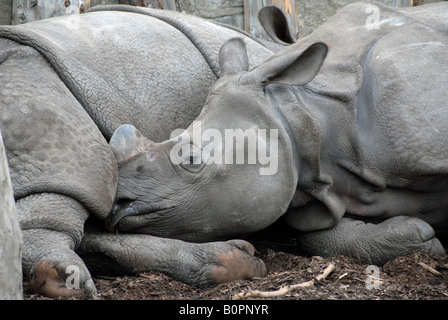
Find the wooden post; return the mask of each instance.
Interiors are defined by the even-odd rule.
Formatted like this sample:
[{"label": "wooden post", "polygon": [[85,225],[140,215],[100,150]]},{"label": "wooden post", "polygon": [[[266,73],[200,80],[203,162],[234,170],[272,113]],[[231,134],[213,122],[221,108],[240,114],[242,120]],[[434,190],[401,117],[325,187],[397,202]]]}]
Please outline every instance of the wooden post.
[{"label": "wooden post", "polygon": [[174,0],[159,0],[159,2],[162,8],[166,10],[171,10],[176,11],[177,9],[176,1]]},{"label": "wooden post", "polygon": [[3,143],[1,131],[0,129],[0,300],[15,300],[23,298],[22,281],[22,265],[21,261],[22,237],[18,219],[16,214],[15,203],[5,148]]}]

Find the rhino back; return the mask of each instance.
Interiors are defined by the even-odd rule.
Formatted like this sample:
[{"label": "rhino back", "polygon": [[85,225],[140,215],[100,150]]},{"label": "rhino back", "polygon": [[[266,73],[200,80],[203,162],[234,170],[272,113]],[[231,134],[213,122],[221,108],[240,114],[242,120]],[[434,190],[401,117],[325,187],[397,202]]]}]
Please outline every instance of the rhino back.
[{"label": "rhino back", "polygon": [[448,51],[448,29],[443,33],[418,23],[407,25],[405,33],[396,31],[387,34],[371,48],[364,65],[364,79],[357,105],[357,121],[363,143],[371,154],[383,155],[388,154],[389,156],[377,156],[377,165],[390,180],[404,179],[409,180],[424,176],[448,174],[448,150],[446,146],[448,142],[448,95],[445,85],[448,81],[448,66],[446,62]]},{"label": "rhino back", "polygon": [[[390,9],[377,4],[379,12],[378,28],[367,24],[369,3],[358,3],[346,7],[307,37],[284,51],[297,50],[317,41],[324,41],[330,49],[318,75],[307,85],[293,89],[298,104],[282,106],[283,112],[290,119],[302,156],[306,161],[299,178],[299,187],[310,191],[320,201],[325,204],[330,222],[338,221],[346,213],[364,217],[389,217],[399,215],[414,215],[438,227],[447,226],[446,216],[448,184],[447,147],[448,95],[445,88],[448,80],[448,71],[446,61],[448,42],[448,30],[446,26],[448,7],[447,3],[400,10]],[[313,126],[305,126],[299,117],[312,121]],[[321,219],[318,223],[321,228],[325,221]],[[314,216],[314,211],[309,213],[310,218]],[[310,230],[308,225],[302,230]]]},{"label": "rhino back", "polygon": [[14,192],[16,200],[33,194],[44,193],[53,193],[62,194],[76,199],[92,212],[100,217],[106,216],[112,205],[116,190],[117,178],[117,167],[115,159],[106,141],[90,117],[62,82],[47,61],[34,49],[6,39],[0,39],[0,125],[3,134]]},{"label": "rhino back", "polygon": [[[217,59],[220,44],[230,37],[241,35],[237,32],[198,18],[191,18],[185,15],[156,10],[142,9],[141,12],[122,12],[114,10],[102,11],[67,17],[60,17],[36,22],[16,27],[5,27],[0,31],[0,35],[34,47],[48,60],[69,89],[86,110],[108,140],[118,126],[127,123],[134,125],[152,140],[159,141],[169,138],[171,131],[177,128],[184,128],[196,118],[202,108],[209,89],[219,73]],[[271,52],[249,38],[257,59],[268,57]],[[165,22],[159,17],[151,17],[152,11],[156,15],[174,15]]]},{"label": "rhino back", "polygon": [[343,155],[336,149],[344,144],[353,145],[355,152],[349,158],[366,157],[359,163],[364,163],[382,176],[398,180],[400,174],[406,173],[409,179],[417,176],[448,173],[446,143],[448,139],[447,123],[448,119],[447,107],[448,97],[444,84],[448,81],[446,58],[448,51],[448,4],[442,3],[408,9],[393,9],[376,4],[380,10],[377,28],[367,25],[369,3],[356,3],[343,9],[320,28],[299,43],[286,49],[293,50],[320,40],[328,44],[329,52],[318,75],[300,91],[314,94],[301,93],[303,102],[311,112],[324,121],[323,140],[334,140],[334,132],[341,132],[339,142],[329,147],[335,158],[342,159]]}]

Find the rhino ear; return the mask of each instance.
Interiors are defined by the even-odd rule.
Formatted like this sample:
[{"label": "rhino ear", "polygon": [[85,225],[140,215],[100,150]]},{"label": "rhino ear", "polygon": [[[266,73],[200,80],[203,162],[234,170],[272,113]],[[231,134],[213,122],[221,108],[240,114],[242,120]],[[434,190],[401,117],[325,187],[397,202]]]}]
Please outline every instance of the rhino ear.
[{"label": "rhino ear", "polygon": [[225,42],[221,47],[219,54],[219,60],[221,71],[221,76],[225,74],[244,71],[248,71],[249,67],[249,63],[245,44],[243,40],[239,38],[234,38]]},{"label": "rhino ear", "polygon": [[143,136],[134,126],[127,124],[121,126],[115,131],[110,140],[109,145],[113,152],[118,163],[121,164],[126,162],[134,158],[143,152],[147,148],[151,141]]},{"label": "rhino ear", "polygon": [[297,41],[291,35],[288,23],[287,18],[283,12],[279,7],[275,6],[266,6],[261,9],[258,14],[258,18],[262,26],[270,38],[276,43],[284,45],[291,44],[295,43]]},{"label": "rhino ear", "polygon": [[250,72],[244,75],[241,79],[241,83],[253,83],[255,82],[265,86],[271,83],[277,83],[291,85],[304,85],[313,80],[319,71],[328,52],[328,48],[326,44],[319,42],[311,45],[304,50],[292,51],[293,47],[289,47],[286,53],[282,53],[268,60]]}]

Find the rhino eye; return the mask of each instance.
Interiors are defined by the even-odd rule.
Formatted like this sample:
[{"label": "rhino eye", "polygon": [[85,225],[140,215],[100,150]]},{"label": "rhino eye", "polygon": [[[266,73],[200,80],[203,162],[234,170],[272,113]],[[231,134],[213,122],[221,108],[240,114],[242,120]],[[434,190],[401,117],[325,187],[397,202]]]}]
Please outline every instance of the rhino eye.
[{"label": "rhino eye", "polygon": [[190,152],[182,156],[183,159],[180,164],[181,167],[186,170],[190,172],[195,173],[199,172],[204,167],[204,163],[202,160],[202,150],[197,147],[191,144],[190,148]]}]

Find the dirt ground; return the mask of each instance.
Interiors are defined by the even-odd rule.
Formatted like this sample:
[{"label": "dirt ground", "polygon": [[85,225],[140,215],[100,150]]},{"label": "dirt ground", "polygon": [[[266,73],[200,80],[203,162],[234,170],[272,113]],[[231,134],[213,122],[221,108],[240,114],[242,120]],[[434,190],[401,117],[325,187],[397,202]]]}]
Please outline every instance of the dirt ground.
[{"label": "dirt ground", "polygon": [[[234,281],[212,288],[202,289],[190,286],[174,280],[158,272],[151,272],[128,276],[106,278],[94,277],[99,297],[79,297],[75,300],[231,300],[242,294],[255,291],[271,292],[283,288],[281,295],[266,298],[250,297],[251,301],[264,299],[297,300],[448,300],[448,257],[434,256],[419,252],[410,252],[405,256],[396,258],[372,271],[369,281],[365,282],[373,268],[365,264],[360,264],[349,258],[340,256],[328,258],[305,256],[297,250],[295,239],[287,237],[264,240],[256,237],[249,239],[256,249],[256,255],[264,260],[269,274],[264,278]],[[24,299],[29,300],[44,300],[49,298],[30,294],[27,281],[24,285]],[[331,263],[335,269],[324,279],[316,280],[310,285],[309,281],[323,273]],[[289,291],[285,289],[292,285],[307,282],[307,287],[296,288]]]}]

